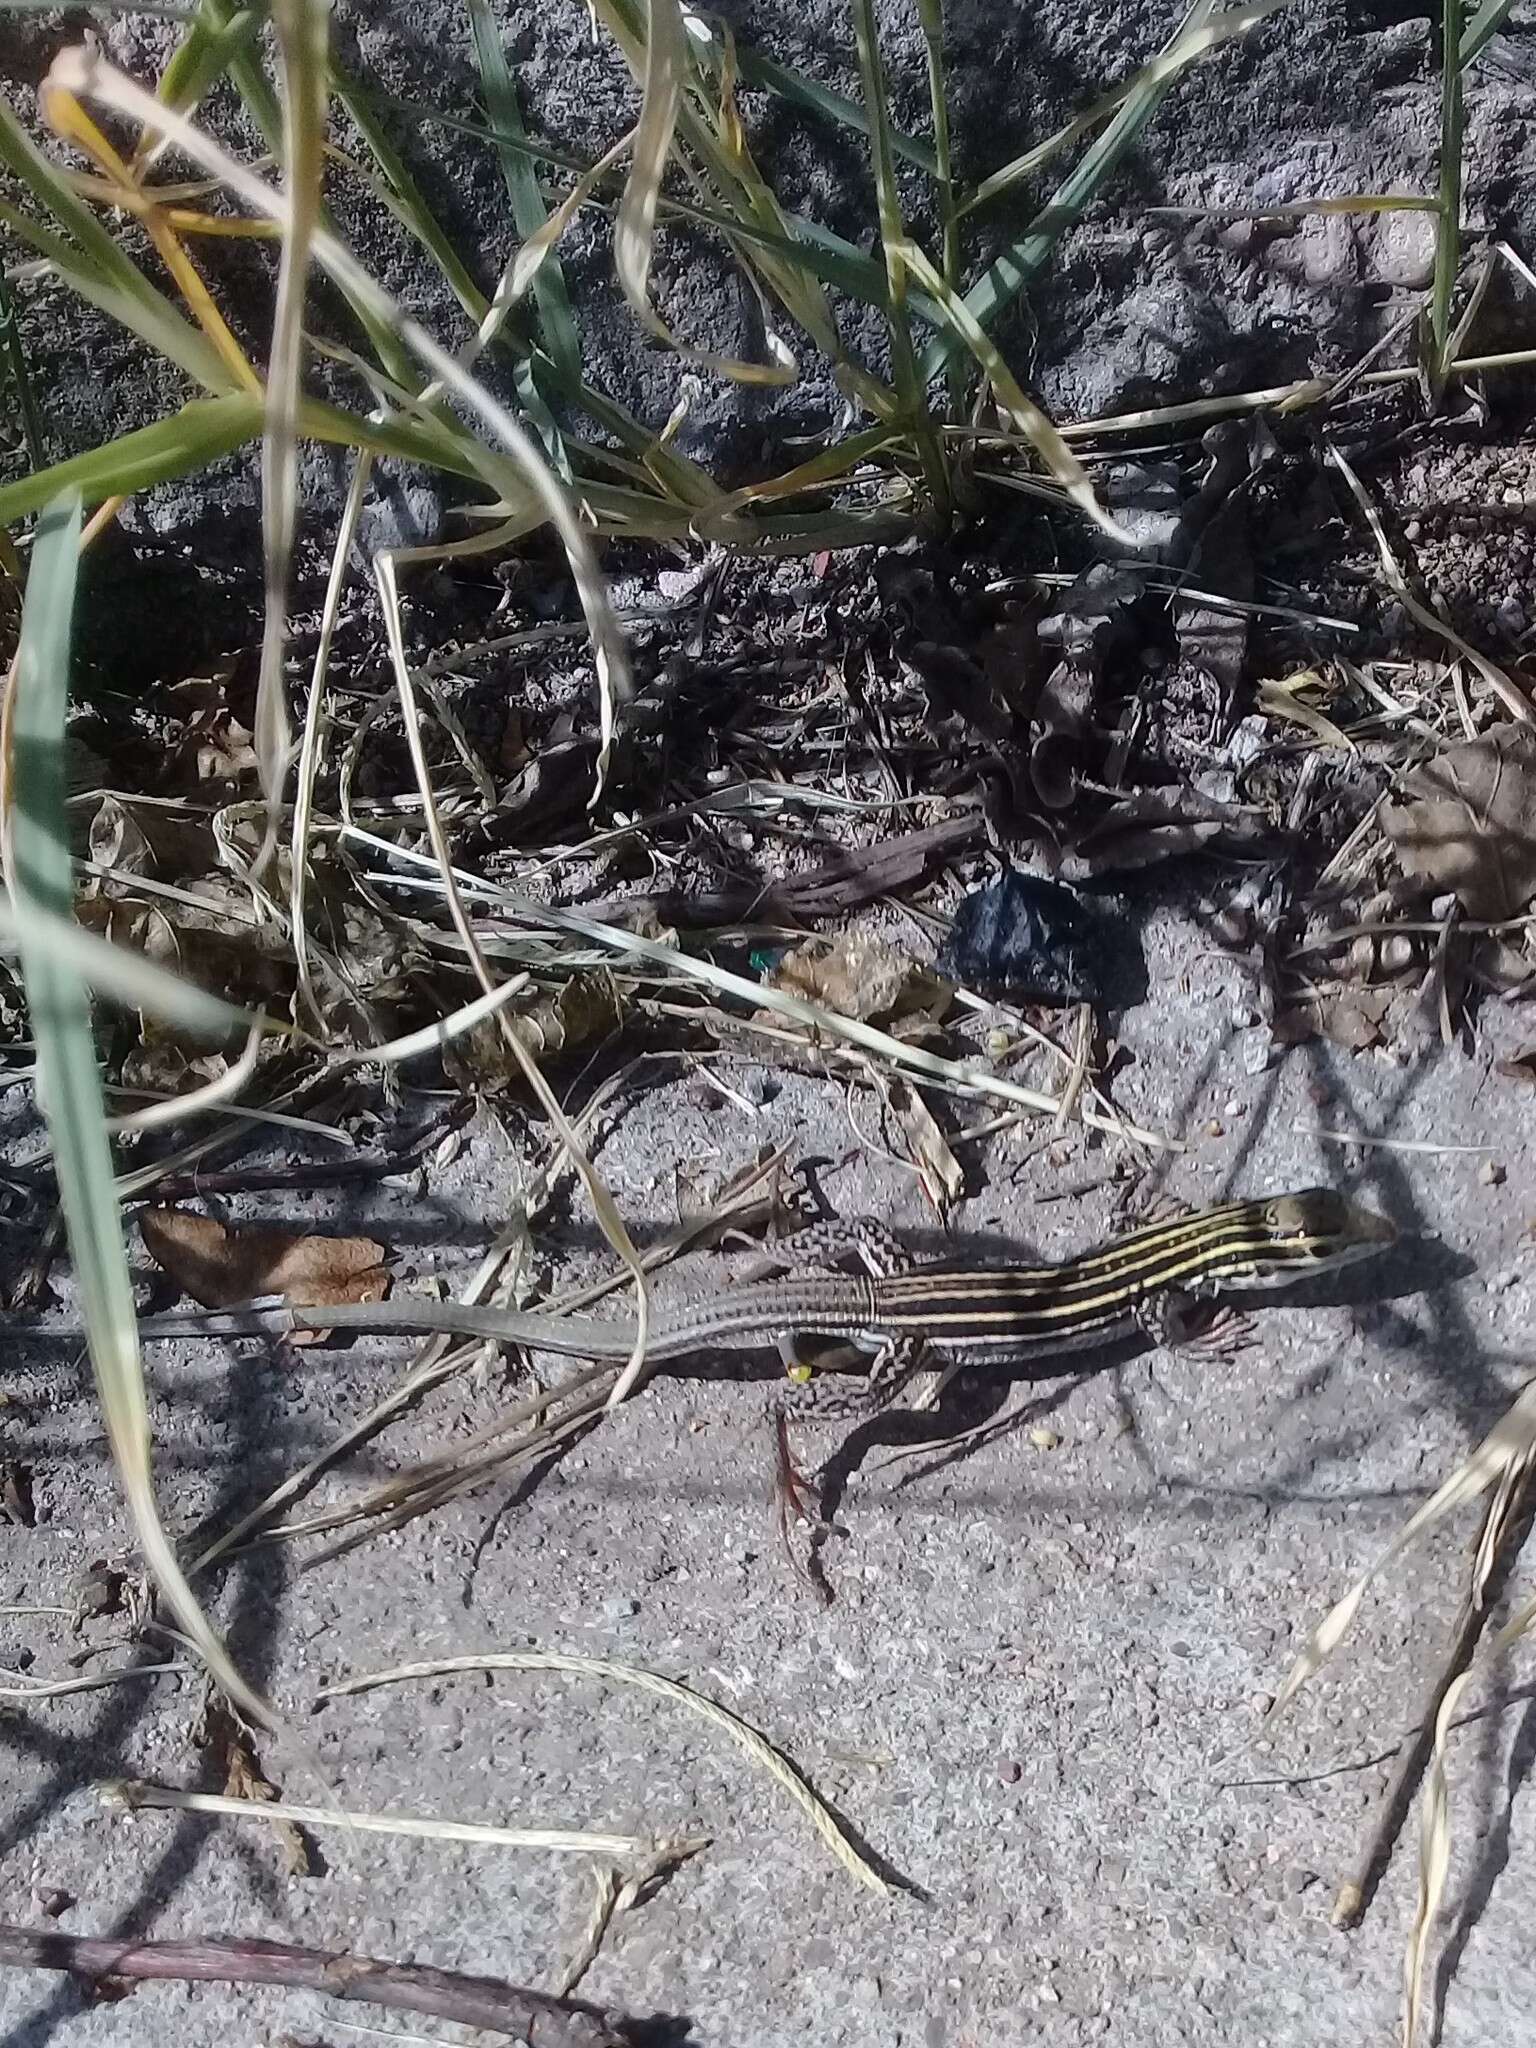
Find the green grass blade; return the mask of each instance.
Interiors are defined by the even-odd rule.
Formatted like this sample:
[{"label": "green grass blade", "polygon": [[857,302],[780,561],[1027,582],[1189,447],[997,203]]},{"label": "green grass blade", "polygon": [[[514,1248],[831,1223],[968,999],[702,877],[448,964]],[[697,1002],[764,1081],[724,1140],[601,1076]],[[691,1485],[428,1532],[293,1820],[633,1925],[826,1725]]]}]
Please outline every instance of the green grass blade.
[{"label": "green grass blade", "polygon": [[[498,137],[497,147],[514,223],[520,239],[526,240],[544,226],[548,215],[531,156],[525,148],[507,147],[507,142],[527,143],[520,99],[507,62],[501,37],[487,0],[468,0],[473,43],[491,127]],[[543,347],[564,378],[578,378],[581,373],[581,351],[579,335],[557,255],[551,254],[540,268],[532,287]]]},{"label": "green grass blade", "polygon": [[[934,131],[934,158],[942,232],[941,275],[951,295],[959,289],[960,249],[959,219],[952,173],[951,144],[943,52],[943,23],[942,0],[918,0],[918,12],[924,38],[931,113]],[[958,356],[949,366],[948,382],[951,404],[958,409],[964,398],[964,374]]]},{"label": "green grass blade", "polygon": [[169,105],[191,114],[198,107],[211,87],[238,62],[247,65],[254,60],[246,52],[261,25],[262,15],[254,9],[242,9],[221,20],[207,8],[194,20],[162,71],[156,95]]},{"label": "green grass blade", "polygon": [[919,375],[906,308],[908,268],[901,255],[910,246],[897,187],[888,116],[888,101],[873,0],[853,0],[853,12],[866,110],[869,116],[872,163],[889,292],[887,319],[891,341],[892,369],[900,416],[914,438],[925,477],[936,506],[942,511],[949,502],[948,472],[944,454],[926,398],[927,377]]},{"label": "green grass blade", "polygon": [[[272,1712],[240,1677],[185,1581],[161,1523],[151,1472],[149,1419],[133,1299],[85,985],[65,957],[38,939],[29,914],[19,933],[23,980],[37,1053],[39,1099],[46,1118],[103,1419],[145,1559],[161,1591],[217,1680],[246,1713],[270,1728]],[[73,886],[65,797],[64,744],[70,641],[78,567],[81,504],[72,493],[46,510],[35,537],[24,608],[14,693],[14,800],[11,824],[12,886],[23,912],[65,919],[72,914]]]},{"label": "green grass blade", "polygon": [[1100,505],[1082,463],[1044,411],[1023,391],[997,347],[970,315],[963,299],[951,292],[926,255],[910,241],[898,249],[899,259],[919,277],[942,305],[956,333],[991,383],[999,404],[1057,482],[1080,509],[1121,545],[1135,547],[1131,536]]},{"label": "green grass blade", "polygon": [[15,299],[0,265],[0,394],[4,393],[8,382],[14,392],[16,409],[20,417],[29,461],[34,472],[46,466],[47,456],[43,425],[28,369]]},{"label": "green grass blade", "polygon": [[1451,306],[1461,261],[1462,145],[1463,121],[1462,0],[1442,0],[1441,28],[1442,38],[1441,113],[1435,261],[1429,306],[1429,323],[1432,352],[1429,380],[1437,392],[1447,375],[1451,324]]},{"label": "green grass blade", "polygon": [[189,322],[138,273],[126,284],[116,270],[104,272],[65,238],[0,199],[0,224],[53,265],[61,279],[83,298],[143,340],[155,353],[178,366],[192,381],[215,393],[228,392],[233,382],[229,366],[208,338]]},{"label": "green grass blade", "polygon": [[[770,219],[763,219],[761,207],[749,218],[674,193],[660,199],[659,217],[691,220],[763,250],[784,265],[796,266],[884,311],[888,297],[884,266],[822,225],[774,206]],[[486,142],[522,157],[581,177],[591,166],[572,156],[528,141],[499,127],[468,120],[403,96],[375,93],[373,100],[427,123]],[[932,327],[942,324],[933,306],[915,294],[909,303]],[[689,127],[690,144],[698,138]],[[723,167],[712,160],[713,171]]]},{"label": "green grass blade", "polygon": [[677,0],[647,0],[641,113],[634,134],[629,172],[614,224],[614,265],[630,309],[656,339],[671,341],[649,298],[649,281],[656,210],[662,181],[672,152],[688,62],[687,35]]},{"label": "green grass blade", "polygon": [[65,490],[77,490],[89,506],[116,495],[125,495],[197,471],[255,438],[261,431],[263,412],[261,398],[245,393],[233,393],[215,398],[194,400],[174,415],[0,487],[0,525],[10,524],[37,511]]},{"label": "green grass blade", "polygon": [[[237,38],[230,49],[229,74],[251,119],[256,123],[270,154],[281,157],[283,120],[280,102],[262,66],[259,50],[251,43]],[[366,303],[347,295],[354,314],[370,342],[381,365],[397,383],[419,389],[409,354],[389,327],[378,320],[375,311]],[[211,33],[228,31],[238,11],[229,0],[200,0],[200,18],[207,22]],[[334,225],[323,207],[319,219],[328,230]],[[332,85],[336,84],[336,70],[333,66]]]},{"label": "green grass blade", "polygon": [[[704,101],[696,72],[678,114],[678,134],[689,156],[704,170],[731,216],[792,240],[776,196],[750,159],[743,136],[735,148],[719,134],[709,114],[697,102]],[[856,379],[868,376],[848,363],[836,323],[816,279],[802,260],[786,263],[761,251],[749,268],[834,365]],[[592,0],[593,6],[618,45],[637,81],[644,77],[646,57],[646,16],[638,0]],[[747,267],[742,238],[725,228],[734,255]]]},{"label": "green grass blade", "polygon": [[261,471],[263,536],[264,627],[257,685],[253,741],[261,783],[269,808],[267,830],[255,865],[258,875],[276,850],[279,820],[292,744],[284,676],[290,580],[298,510],[298,438],[305,354],[303,311],[311,264],[312,241],[319,220],[328,100],[328,9],[325,0],[273,0],[273,22],[280,52],[284,107],[283,180],[289,200],[289,215],[280,255],[267,383]]},{"label": "green grass blade", "polygon": [[[278,97],[263,67],[259,51],[251,41],[230,35],[240,10],[229,0],[199,0],[198,25],[208,40],[197,45],[186,62],[201,69],[208,48],[213,42],[230,36],[227,72],[250,116],[255,121],[268,151],[277,156],[282,143],[282,113]],[[180,102],[165,90],[163,79],[159,96],[170,105],[180,108]],[[179,110],[191,113],[191,106]]]},{"label": "green grass blade", "polygon": [[1514,0],[1486,0],[1462,29],[1459,44],[1459,62],[1462,70],[1471,65],[1486,46],[1503,27],[1514,7]]},{"label": "green grass blade", "polygon": [[476,323],[483,317],[489,302],[427,204],[411,172],[392,143],[368,96],[357,89],[352,80],[333,63],[331,70],[331,88],[360,133],[388,190],[392,211],[434,261],[470,319]]},{"label": "green grass blade", "polygon": [[[870,121],[865,109],[854,100],[745,46],[738,49],[737,62],[742,80],[750,86],[766,90],[867,137],[870,133]],[[893,127],[889,130],[892,152],[932,176],[938,172],[933,150],[919,139]]]},{"label": "green grass blade", "polygon": [[[1138,139],[1174,81],[1154,63],[1133,82],[1115,116],[1033,220],[1025,235],[1000,253],[965,294],[965,305],[977,324],[986,330],[1045,268],[1061,235],[1080,217]],[[952,328],[936,337],[923,359],[920,372],[925,382],[941,372],[965,344]],[[1169,47],[1204,30],[1215,10],[1215,0],[1195,0]]]},{"label": "green grass blade", "polygon": [[1190,17],[1162,52],[1137,74],[1078,113],[1053,134],[986,178],[960,209],[962,216],[990,202],[1043,167],[1045,163],[1108,119],[1138,87],[1172,79],[1217,44],[1244,34],[1288,4],[1291,0],[1250,0],[1250,4],[1227,8],[1209,20],[1192,27]]},{"label": "green grass blade", "polygon": [[5,226],[55,265],[65,282],[141,336],[157,353],[169,358],[206,389],[227,390],[231,378],[222,358],[207,337],[186,320],[126,255],[23,130],[9,105],[0,97],[0,164],[15,174],[53,223],[47,226],[7,202],[0,202],[0,226]]},{"label": "green grass blade", "polygon": [[[190,474],[259,437],[263,422],[262,399],[243,392],[191,401],[176,414],[0,487],[0,526],[36,512],[63,489],[78,489],[88,506]],[[474,482],[483,480],[472,445],[461,428],[445,429],[436,422],[367,419],[313,399],[303,402],[299,426],[306,438],[440,468]]]}]

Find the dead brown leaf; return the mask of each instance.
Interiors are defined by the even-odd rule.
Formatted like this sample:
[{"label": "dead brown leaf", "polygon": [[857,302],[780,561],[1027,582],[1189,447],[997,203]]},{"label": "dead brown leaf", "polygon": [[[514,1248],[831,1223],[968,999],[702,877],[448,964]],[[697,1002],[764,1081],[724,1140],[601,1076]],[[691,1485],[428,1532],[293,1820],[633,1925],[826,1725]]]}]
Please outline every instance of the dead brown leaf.
[{"label": "dead brown leaf", "polygon": [[[383,1300],[390,1282],[383,1265],[385,1247],[370,1239],[301,1234],[265,1225],[231,1230],[213,1218],[179,1208],[155,1208],[140,1213],[141,1235],[152,1257],[183,1290],[206,1307],[216,1309],[234,1306],[260,1296],[280,1294],[295,1308]],[[320,1342],[325,1332],[294,1333],[288,1341],[297,1344]]]},{"label": "dead brown leaf", "polygon": [[949,1004],[950,990],[931,970],[888,942],[869,933],[855,930],[844,934],[830,947],[811,941],[783,955],[768,984],[859,1021],[920,1016],[925,1019],[937,1018]]},{"label": "dead brown leaf", "polygon": [[502,1020],[527,1051],[541,1061],[609,1036],[619,1028],[622,1013],[617,985],[606,971],[577,971],[549,993],[537,997],[528,1007],[486,1019],[444,1050],[444,1068],[448,1075],[473,1090],[500,1092],[524,1087],[524,1071],[505,1035]]},{"label": "dead brown leaf", "polygon": [[93,869],[112,868],[122,874],[142,874],[151,870],[153,860],[148,839],[135,818],[115,795],[104,792],[90,821],[88,837],[89,856]]},{"label": "dead brown leaf", "polygon": [[1275,1036],[1281,1044],[1301,1044],[1316,1034],[1350,1051],[1369,1050],[1385,1042],[1387,1016],[1395,996],[1391,987],[1375,988],[1342,988],[1317,994],[1285,1010],[1275,1021]]},{"label": "dead brown leaf", "polygon": [[1060,863],[1060,877],[1069,881],[1095,878],[1102,874],[1143,868],[1197,851],[1218,838],[1232,849],[1261,846],[1267,829],[1263,820],[1239,805],[1219,801],[1188,787],[1175,792],[1146,788],[1114,802]]},{"label": "dead brown leaf", "polygon": [[1494,1071],[1504,1077],[1536,1088],[1536,1045],[1532,1045],[1507,1058],[1496,1061]]},{"label": "dead brown leaf", "polygon": [[236,782],[255,776],[257,765],[252,732],[234,713],[230,700],[234,685],[235,663],[227,662],[211,675],[185,678],[167,689],[164,699],[181,727],[168,752],[172,771],[181,781],[190,777],[199,783]]},{"label": "dead brown leaf", "polygon": [[939,1215],[946,1215],[964,1189],[964,1172],[927,1104],[917,1090],[900,1081],[890,1089],[889,1101],[928,1199]]},{"label": "dead brown leaf", "polygon": [[1469,916],[1494,922],[1519,915],[1536,895],[1536,728],[1511,722],[1492,727],[1477,738],[1446,750],[1404,779],[1404,797],[1382,804],[1379,818],[1405,872],[1421,878],[1433,892],[1454,891]]},{"label": "dead brown leaf", "polygon": [[[206,1755],[217,1781],[221,1783],[223,1796],[270,1804],[279,1800],[279,1789],[266,1779],[257,1757],[251,1731],[238,1719],[224,1698],[215,1695],[209,1697],[194,1739]],[[284,1844],[286,1875],[306,1878],[314,1873],[308,1843],[300,1828],[292,1822],[278,1822],[275,1829]]]}]

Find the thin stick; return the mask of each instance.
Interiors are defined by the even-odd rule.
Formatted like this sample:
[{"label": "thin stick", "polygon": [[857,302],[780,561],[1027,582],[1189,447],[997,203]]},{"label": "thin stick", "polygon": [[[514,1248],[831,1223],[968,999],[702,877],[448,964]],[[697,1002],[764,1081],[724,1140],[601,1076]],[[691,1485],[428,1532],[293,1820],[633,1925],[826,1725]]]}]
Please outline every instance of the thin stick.
[{"label": "thin stick", "polygon": [[1072,1119],[1076,1111],[1086,1083],[1092,1049],[1094,1013],[1092,1004],[1083,1001],[1078,1007],[1076,1022],[1075,1045],[1069,1073],[1055,1121],[1055,1131],[1061,1132]]},{"label": "thin stick", "polygon": [[650,1838],[570,1828],[514,1828],[485,1823],[447,1821],[405,1814],[373,1813],[193,1792],[136,1781],[110,1781],[101,1787],[103,1798],[110,1804],[131,1810],[162,1809],[203,1813],[315,1828],[339,1825],[360,1831],[479,1845],[614,1857],[653,1857],[661,1846],[676,1855],[690,1854],[703,1844],[699,1837],[659,1844]]},{"label": "thin stick", "polygon": [[0,1966],[64,1971],[95,1983],[103,1979],[264,1984],[311,1991],[339,2000],[364,2002],[479,2028],[544,2048],[622,2048],[627,2035],[599,2008],[556,1998],[498,1980],[267,1941],[223,1938],[165,1941],[75,1936],[0,1923]]},{"label": "thin stick", "polygon": [[894,1888],[852,1840],[835,1814],[818,1796],[796,1766],[741,1717],[708,1696],[649,1669],[610,1660],[540,1651],[523,1651],[448,1658],[407,1664],[338,1681],[318,1690],[317,1701],[348,1697],[404,1681],[498,1671],[550,1671],[626,1684],[672,1701],[720,1729],[788,1794],[842,1867],[867,1889],[886,1897]]},{"label": "thin stick", "polygon": [[1480,1531],[1472,1582],[1442,1660],[1425,1691],[1418,1716],[1404,1738],[1390,1776],[1381,1793],[1351,1874],[1337,1889],[1330,1918],[1335,1928],[1352,1929],[1363,1919],[1412,1804],[1413,1796],[1435,1744],[1440,1713],[1447,1694],[1470,1666],[1488,1617],[1493,1575],[1504,1576],[1529,1531],[1534,1507],[1527,1490],[1532,1467],[1527,1465],[1505,1475],[1505,1481],[1492,1490]]},{"label": "thin stick", "polygon": [[1333,1143],[1355,1145],[1364,1148],[1433,1155],[1444,1154],[1488,1154],[1498,1150],[1498,1146],[1462,1144],[1389,1138],[1354,1132],[1332,1130],[1299,1122],[1292,1126],[1297,1134]]}]

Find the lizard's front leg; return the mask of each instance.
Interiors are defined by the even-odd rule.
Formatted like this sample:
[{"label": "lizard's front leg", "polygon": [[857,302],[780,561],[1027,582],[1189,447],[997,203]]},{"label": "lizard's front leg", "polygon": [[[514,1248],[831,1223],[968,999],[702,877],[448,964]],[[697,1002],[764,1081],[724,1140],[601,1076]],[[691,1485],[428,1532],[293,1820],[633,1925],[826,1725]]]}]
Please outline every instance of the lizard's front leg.
[{"label": "lizard's front leg", "polygon": [[1235,1357],[1254,1340],[1250,1319],[1228,1304],[1178,1288],[1169,1288],[1137,1306],[1134,1317],[1151,1342],[1173,1355],[1205,1359]]},{"label": "lizard's front leg", "polygon": [[[872,1357],[865,1380],[856,1390],[832,1389],[823,1381],[811,1385],[813,1373],[827,1371],[826,1359],[819,1366],[800,1357],[796,1334],[788,1331],[777,1341],[789,1378],[804,1390],[796,1405],[801,1412],[829,1416],[855,1412],[891,1399],[918,1366],[926,1345],[921,1337],[886,1337]],[[836,1270],[855,1258],[876,1278],[911,1270],[916,1262],[907,1247],[886,1226],[867,1220],[826,1219],[790,1236],[772,1249],[787,1270]]]}]

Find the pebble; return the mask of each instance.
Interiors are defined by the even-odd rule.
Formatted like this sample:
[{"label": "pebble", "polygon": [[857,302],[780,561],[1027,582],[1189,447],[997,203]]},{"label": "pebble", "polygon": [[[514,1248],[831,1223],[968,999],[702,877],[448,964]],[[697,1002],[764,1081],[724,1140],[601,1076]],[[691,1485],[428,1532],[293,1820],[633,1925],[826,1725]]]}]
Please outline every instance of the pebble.
[{"label": "pebble", "polygon": [[1505,1167],[1499,1162],[1490,1159],[1482,1162],[1478,1170],[1478,1179],[1483,1186],[1493,1187],[1502,1185],[1507,1176]]},{"label": "pebble", "polygon": [[1386,212],[1375,217],[1371,232],[1361,231],[1367,275],[1381,283],[1412,289],[1422,289],[1432,281],[1435,256],[1435,234],[1433,220],[1427,213],[1403,210]]}]

